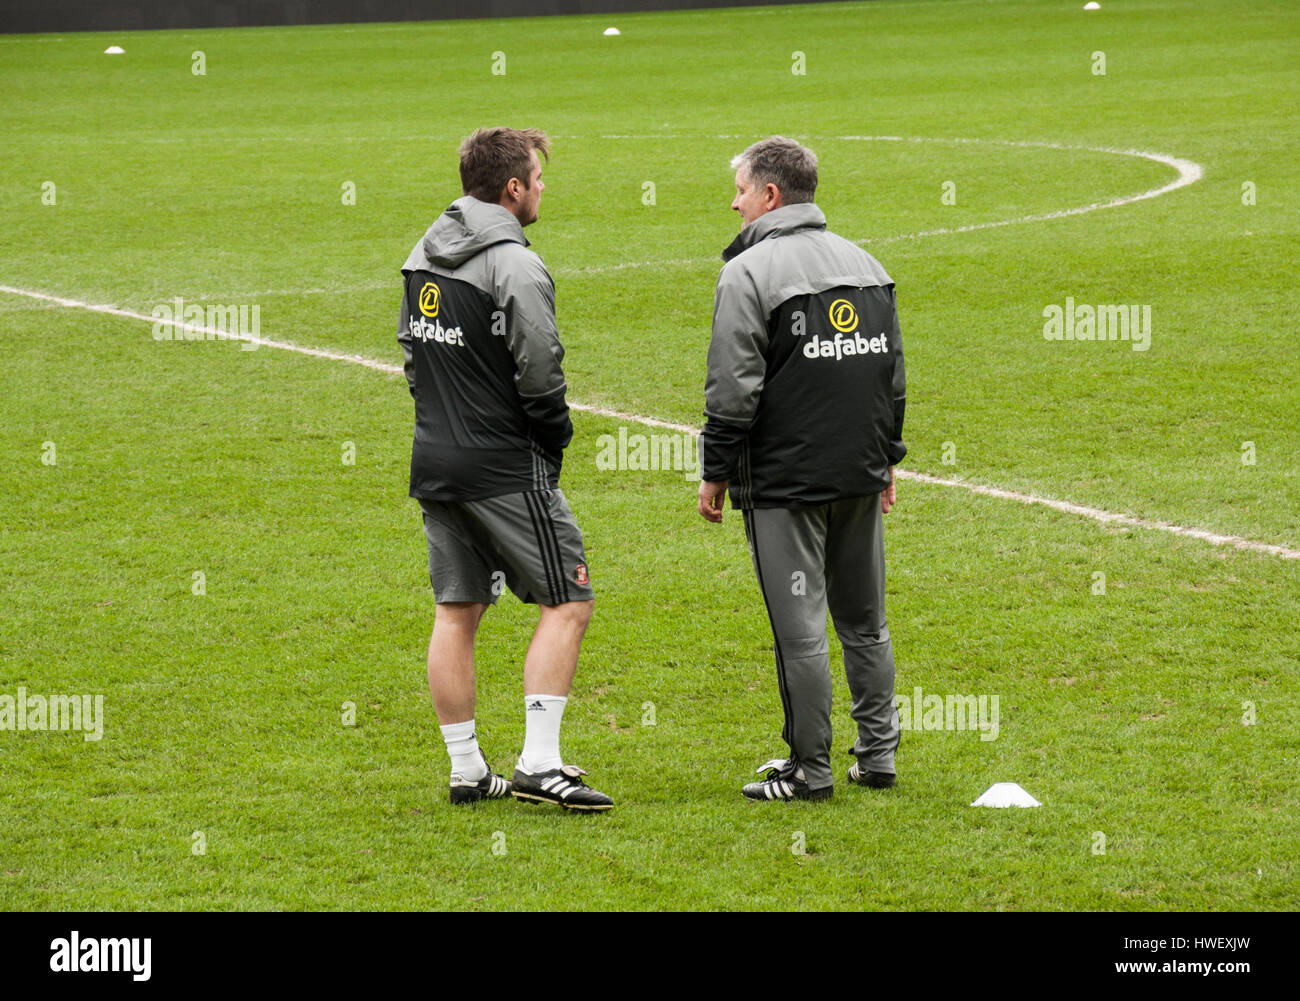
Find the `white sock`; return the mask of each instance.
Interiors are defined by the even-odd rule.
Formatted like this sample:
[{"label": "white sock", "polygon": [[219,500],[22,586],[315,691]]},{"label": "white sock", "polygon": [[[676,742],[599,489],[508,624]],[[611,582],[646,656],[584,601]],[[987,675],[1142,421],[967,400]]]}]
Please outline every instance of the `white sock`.
[{"label": "white sock", "polygon": [[525,695],[526,723],[525,744],[518,763],[521,769],[531,774],[560,768],[563,764],[559,747],[559,732],[567,697],[551,695]]},{"label": "white sock", "polygon": [[475,723],[472,719],[465,722],[447,725],[440,727],[451,761],[451,771],[453,775],[470,782],[477,782],[487,775],[488,771],[484,763],[476,737]]}]

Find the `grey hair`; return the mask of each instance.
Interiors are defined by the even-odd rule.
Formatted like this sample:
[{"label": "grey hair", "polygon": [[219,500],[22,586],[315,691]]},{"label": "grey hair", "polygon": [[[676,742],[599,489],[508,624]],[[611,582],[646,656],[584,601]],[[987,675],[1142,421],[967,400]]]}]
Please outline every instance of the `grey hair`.
[{"label": "grey hair", "polygon": [[761,188],[770,183],[776,186],[786,204],[813,202],[818,182],[817,157],[811,150],[790,139],[780,136],[774,136],[755,143],[731,160],[731,167],[736,170],[744,168],[751,183]]}]

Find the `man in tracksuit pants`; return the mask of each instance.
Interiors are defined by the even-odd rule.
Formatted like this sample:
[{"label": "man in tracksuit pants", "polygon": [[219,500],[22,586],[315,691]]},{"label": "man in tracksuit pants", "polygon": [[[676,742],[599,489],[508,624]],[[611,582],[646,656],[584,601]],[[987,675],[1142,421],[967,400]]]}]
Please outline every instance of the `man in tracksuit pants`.
[{"label": "man in tracksuit pants", "polygon": [[[428,681],[451,764],[450,801],[455,805],[505,797],[587,811],[610,809],[613,799],[582,782],[583,769],[562,762],[559,746],[560,724],[594,599],[579,529],[558,483],[563,453],[572,436],[555,314],[554,284],[540,258],[530,250],[522,228],[538,219],[542,184],[539,154],[549,155],[548,137],[540,130],[478,129],[459,148],[463,194],[428,228],[401,268],[406,283],[397,333],[416,410],[408,492],[421,505],[437,612],[428,650]],[[525,740],[511,780],[492,772],[479,746],[475,718],[474,644],[481,618],[507,586],[523,602],[539,604],[542,612],[523,664]]]},{"label": "man in tracksuit pants", "polygon": [[877,789],[894,785],[899,726],[894,700],[895,667],[884,607],[885,573],[881,517],[895,502],[893,466],[903,458],[904,365],[893,283],[876,259],[851,242],[827,231],[825,216],[813,202],[818,179],[815,154],[791,140],[776,137],[756,143],[734,160],[737,194],[732,205],[744,219],[742,231],[722,255],[726,263],[718,279],[708,360],[699,511],[710,522],[721,522],[723,494],[741,511],[756,573],[772,628],[788,758],[770,761],[758,770],[768,775],[742,789],[749,799],[822,799],[831,796],[831,688],[826,620],[828,608],[841,641],[857,734],[848,780]]}]

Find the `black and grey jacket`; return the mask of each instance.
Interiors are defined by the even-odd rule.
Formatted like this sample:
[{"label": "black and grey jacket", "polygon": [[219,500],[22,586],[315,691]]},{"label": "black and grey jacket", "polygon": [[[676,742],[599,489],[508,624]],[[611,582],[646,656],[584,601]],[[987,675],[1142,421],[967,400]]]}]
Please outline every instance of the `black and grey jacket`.
[{"label": "black and grey jacket", "polygon": [[732,505],[739,508],[796,507],[879,493],[890,483],[889,467],[902,460],[907,450],[901,439],[905,399],[905,377],[893,282],[875,259],[858,246],[826,230],[826,219],[816,204],[783,205],[747,225],[726,250],[716,292],[706,388],[705,424],[701,437],[701,474],[707,482],[729,481]]},{"label": "black and grey jacket", "polygon": [[564,356],[556,328],[554,284],[540,258],[530,250],[518,220],[503,207],[465,196],[454,202],[430,227],[402,267],[405,285],[397,338],[403,349],[405,373],[416,408],[410,475],[410,496],[434,500],[471,500],[557,486],[563,451],[573,436],[561,364]]}]

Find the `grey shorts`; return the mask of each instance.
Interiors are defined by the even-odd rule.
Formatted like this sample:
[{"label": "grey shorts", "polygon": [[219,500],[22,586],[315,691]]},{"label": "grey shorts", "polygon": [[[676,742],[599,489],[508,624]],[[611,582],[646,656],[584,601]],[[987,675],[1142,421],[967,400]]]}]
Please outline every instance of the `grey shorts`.
[{"label": "grey shorts", "polygon": [[436,602],[494,603],[507,586],[523,603],[554,605],[594,599],[581,534],[562,491],[557,488],[469,501],[420,500],[428,546],[430,579]]}]

